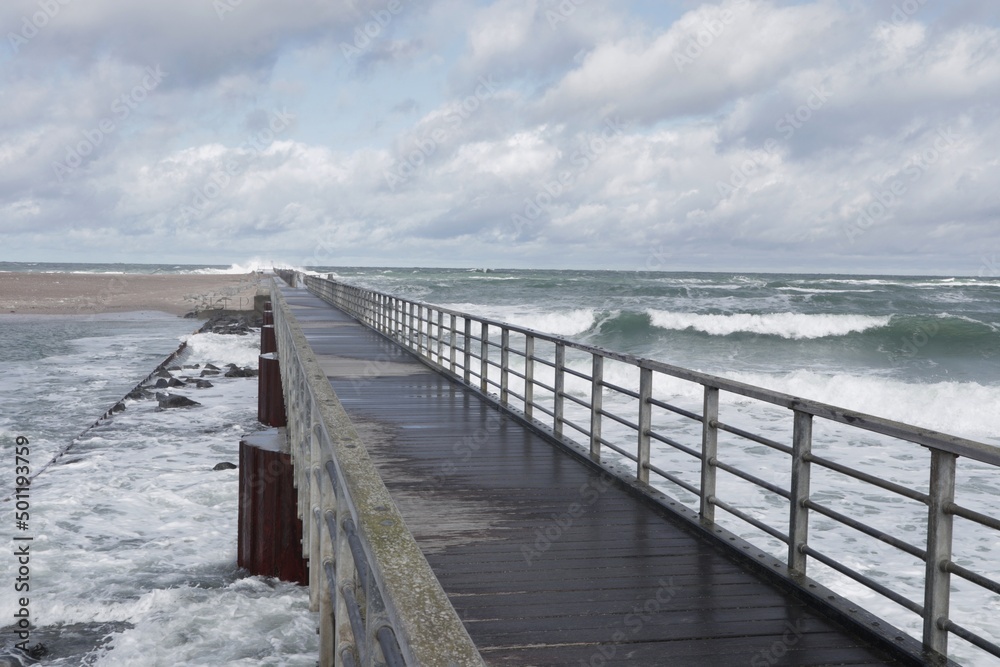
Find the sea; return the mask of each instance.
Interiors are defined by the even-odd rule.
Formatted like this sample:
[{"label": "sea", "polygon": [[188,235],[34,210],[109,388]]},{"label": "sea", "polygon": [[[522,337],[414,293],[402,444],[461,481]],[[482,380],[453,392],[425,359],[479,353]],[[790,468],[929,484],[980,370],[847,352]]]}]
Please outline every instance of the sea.
[{"label": "sea", "polygon": [[[193,396],[204,407],[186,412],[157,412],[155,401],[126,401],[126,411],[91,425],[184,340],[183,364],[256,364],[256,338],[192,333],[197,323],[158,312],[0,317],[0,403],[0,453],[7,464],[0,496],[13,490],[15,438],[28,438],[33,472],[61,451],[66,453],[32,480],[30,529],[16,532],[12,502],[0,503],[2,534],[30,536],[32,640],[50,648],[43,664],[159,664],[314,665],[316,619],[301,588],[241,572],[236,566],[236,471],[213,471],[215,463],[236,460],[239,437],[257,426],[254,379],[232,378]],[[1000,278],[989,276],[917,276],[338,267],[301,268],[370,288],[552,333],[597,346],[696,370],[986,443],[1000,447]],[[840,460],[916,489],[927,489],[927,451],[920,446],[818,425],[816,441]],[[810,543],[920,602],[921,564],[879,542],[818,520]],[[848,484],[819,490],[823,501],[923,547],[920,509],[871,489]],[[98,273],[246,273],[265,266],[256,261],[228,266],[0,263],[0,271]],[[1000,597],[956,583],[952,604],[955,620],[1000,643]],[[991,516],[1000,516],[1000,475],[996,469],[959,460],[958,501]],[[1000,581],[1000,535],[956,524],[957,562]],[[817,568],[809,574],[910,633],[920,633],[915,616],[839,575]],[[729,397],[723,401],[723,420],[777,439],[787,433],[787,412]],[[767,479],[781,480],[788,464],[759,446],[723,440],[719,452]],[[787,506],[757,490],[729,482],[719,490],[759,519],[787,522]],[[699,409],[700,389],[669,382],[656,386],[657,395],[680,406]],[[961,665],[999,665],[999,660],[953,637],[952,652]],[[770,553],[783,556],[781,544],[727,518],[726,526]],[[15,651],[8,621],[1,621],[0,662],[32,664]],[[692,472],[675,453],[655,448],[653,463],[682,475]],[[18,576],[16,562],[0,556],[0,584],[9,589]],[[6,593],[0,601],[0,616],[10,620],[19,602]],[[676,428],[697,445],[696,424]],[[690,505],[692,499],[665,483],[663,489]]]}]

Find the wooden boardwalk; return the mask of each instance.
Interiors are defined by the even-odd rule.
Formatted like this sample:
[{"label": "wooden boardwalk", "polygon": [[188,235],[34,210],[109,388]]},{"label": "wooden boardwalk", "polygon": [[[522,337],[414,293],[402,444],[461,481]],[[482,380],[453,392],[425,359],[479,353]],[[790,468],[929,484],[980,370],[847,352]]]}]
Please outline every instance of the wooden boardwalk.
[{"label": "wooden boardwalk", "polygon": [[358,431],[400,511],[488,665],[652,666],[903,665],[831,622],[792,595],[745,571],[713,544],[687,530],[679,520],[601,472],[496,411],[473,394],[423,365],[407,352],[306,291],[282,286],[281,290]]}]

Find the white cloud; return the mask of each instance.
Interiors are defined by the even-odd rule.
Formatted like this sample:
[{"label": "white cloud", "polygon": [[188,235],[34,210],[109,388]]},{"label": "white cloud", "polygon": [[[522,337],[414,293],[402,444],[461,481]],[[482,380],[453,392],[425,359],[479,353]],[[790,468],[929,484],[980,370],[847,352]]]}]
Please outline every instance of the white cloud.
[{"label": "white cloud", "polygon": [[[345,62],[338,45],[386,3],[275,3],[247,0],[221,18],[204,2],[140,5],[99,0],[68,4],[1,66],[6,85],[0,91],[0,229],[10,253],[52,260],[91,258],[231,262],[267,251],[297,263],[446,264],[635,267],[660,254],[687,268],[756,268],[977,270],[983,250],[1000,245],[997,207],[999,122],[1000,40],[996,19],[959,2],[954,12],[919,12],[894,23],[891,4],[725,0],[720,3],[667,3],[642,15],[608,3],[573,3],[573,13],[552,14],[567,3],[446,0],[406,8],[374,40],[358,63]],[[157,64],[169,75],[123,118],[116,118],[111,106]],[[53,169],[108,117],[116,125],[62,181]],[[295,121],[259,146],[247,145],[286,104]],[[18,0],[0,8],[3,23],[13,26],[37,4]],[[942,131],[955,140],[941,146]]]},{"label": "white cloud", "polygon": [[780,8],[766,2],[753,3],[742,0],[730,0],[720,5],[705,5],[687,13],[667,29],[655,36],[628,36],[602,43],[589,53],[583,62],[546,93],[540,105],[544,114],[588,113],[599,117],[616,113],[648,123],[699,113],[713,113],[739,95],[755,94],[778,82],[790,69],[807,67],[821,56],[816,47],[817,40],[833,30],[840,13],[825,3]]}]

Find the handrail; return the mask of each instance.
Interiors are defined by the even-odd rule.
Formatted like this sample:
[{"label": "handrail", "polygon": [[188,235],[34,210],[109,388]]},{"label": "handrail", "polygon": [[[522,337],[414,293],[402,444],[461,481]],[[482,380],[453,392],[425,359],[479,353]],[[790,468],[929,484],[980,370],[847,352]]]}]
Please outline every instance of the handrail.
[{"label": "handrail", "polygon": [[[958,565],[952,553],[954,516],[989,530],[999,530],[996,519],[957,504],[954,497],[957,460],[962,457],[1000,468],[999,447],[628,354],[616,352],[528,328],[307,274],[299,274],[299,280],[313,293],[410,350],[430,366],[490,398],[508,412],[578,450],[588,451],[592,461],[610,467],[615,459],[603,457],[604,446],[635,465],[630,478],[654,495],[659,490],[649,486],[650,473],[699,497],[697,515],[703,525],[715,525],[716,507],[787,545],[785,562],[791,577],[804,582],[810,559],[826,565],[923,617],[922,643],[928,655],[947,656],[950,633],[1000,658],[1000,645],[949,619],[951,574],[991,592],[1000,587],[996,580]],[[879,477],[813,452],[813,430],[815,418],[923,446],[930,454],[927,493]],[[921,605],[809,545],[812,509],[832,521],[925,560],[924,593]],[[858,519],[830,509],[810,492],[813,463],[828,472],[900,495],[926,505],[927,548],[913,546]],[[793,420],[790,444],[721,422],[719,394],[733,394],[789,410]],[[785,488],[720,459],[719,432],[768,446],[772,452],[790,457]],[[718,470],[752,485],[788,505],[788,525],[772,526],[718,496]],[[667,376],[700,385],[705,397],[701,414],[668,403],[652,395],[656,378]],[[692,455],[701,472],[698,479],[685,481],[679,470],[664,470],[650,461],[653,442]],[[678,415],[701,427],[701,447],[687,447],[661,432],[657,420],[664,414]],[[622,364],[638,375],[632,388],[604,380],[610,363]],[[612,412],[608,399],[615,396],[635,404],[636,413],[625,416]],[[588,439],[579,445],[563,433],[567,425]],[[578,385],[576,393],[566,386],[571,380]],[[610,437],[610,428],[625,435]]]},{"label": "handrail", "polygon": [[310,564],[310,592],[312,609],[320,611],[320,665],[374,665],[379,664],[448,667],[481,667],[485,664],[385,487],[352,423],[340,403],[280,290],[272,286],[274,321],[300,514],[303,521],[303,551]]}]

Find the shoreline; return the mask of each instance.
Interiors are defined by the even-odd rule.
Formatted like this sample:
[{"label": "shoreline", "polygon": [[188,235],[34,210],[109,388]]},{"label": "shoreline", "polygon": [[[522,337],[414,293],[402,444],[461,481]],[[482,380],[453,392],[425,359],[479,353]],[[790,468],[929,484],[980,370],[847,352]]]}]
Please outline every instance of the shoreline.
[{"label": "shoreline", "polygon": [[177,316],[220,311],[254,311],[255,299],[262,276],[256,273],[238,274],[117,274],[0,272],[0,317],[40,315],[96,315],[157,312]]}]

